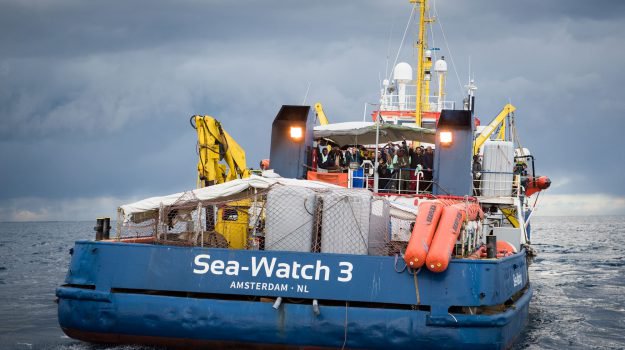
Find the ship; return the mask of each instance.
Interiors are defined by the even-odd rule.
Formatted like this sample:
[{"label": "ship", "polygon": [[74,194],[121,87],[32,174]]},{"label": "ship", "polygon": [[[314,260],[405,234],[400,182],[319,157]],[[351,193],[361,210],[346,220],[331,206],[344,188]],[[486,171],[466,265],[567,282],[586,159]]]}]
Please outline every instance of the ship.
[{"label": "ship", "polygon": [[535,253],[531,245],[531,221],[540,192],[550,186],[549,178],[535,175],[534,156],[514,142],[516,107],[507,104],[489,125],[481,126],[475,116],[475,85],[470,81],[466,98],[458,109],[444,97],[446,61],[426,45],[427,0],[411,0],[413,11],[419,11],[416,69],[403,61],[394,66],[392,76],[382,82],[379,104],[370,114],[372,121],[329,124],[321,105],[282,105],[272,124],[270,168],[252,172],[246,167],[244,152],[218,121],[208,116],[192,116],[191,121],[198,134],[198,188],[119,206],[113,236],[110,218],[97,219],[95,240],[78,240],[70,251],[71,260],[64,283],[57,289],[59,325],[69,337],[92,343],[139,344],[173,347],[288,349],[395,349],[420,348],[506,349],[512,346],[526,325],[533,291],[528,268]]}]

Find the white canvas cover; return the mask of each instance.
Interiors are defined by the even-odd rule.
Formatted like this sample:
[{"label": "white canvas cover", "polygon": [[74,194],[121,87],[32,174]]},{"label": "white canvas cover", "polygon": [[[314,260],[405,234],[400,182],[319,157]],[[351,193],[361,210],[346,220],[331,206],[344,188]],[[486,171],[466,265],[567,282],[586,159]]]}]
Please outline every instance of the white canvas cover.
[{"label": "white canvas cover", "polygon": [[245,191],[250,188],[265,189],[272,185],[279,183],[288,186],[312,188],[341,188],[341,187],[323,182],[281,178],[269,178],[254,175],[245,179],[239,179],[208,187],[162,196],[149,198],[133,203],[123,205],[118,208],[118,212],[122,215],[124,222],[142,222],[144,218],[158,211],[161,205],[166,206],[172,205],[184,195],[187,194],[201,201],[211,200],[229,197]]},{"label": "white canvas cover", "polygon": [[[314,138],[328,138],[341,145],[352,144],[375,144],[376,140],[376,123],[372,122],[346,122],[342,123],[336,123],[314,127]],[[435,143],[435,130],[407,125],[399,125],[384,123],[379,125],[379,143],[386,143],[390,141],[399,141],[403,139],[423,142],[428,143]]]}]

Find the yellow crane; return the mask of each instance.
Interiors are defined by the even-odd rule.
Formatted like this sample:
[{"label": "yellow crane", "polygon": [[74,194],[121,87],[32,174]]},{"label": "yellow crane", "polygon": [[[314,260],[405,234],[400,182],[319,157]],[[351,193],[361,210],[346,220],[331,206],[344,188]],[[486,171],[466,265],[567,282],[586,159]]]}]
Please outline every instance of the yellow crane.
[{"label": "yellow crane", "polygon": [[501,128],[498,136],[501,140],[505,134],[505,122],[506,117],[515,111],[516,107],[511,104],[506,104],[501,111],[481,133],[475,138],[474,145],[473,154],[478,154],[480,148],[490,137],[497,129],[497,127],[501,126]]},{"label": "yellow crane", "polygon": [[[239,178],[246,178],[250,176],[250,171],[247,167],[246,162],[245,152],[237,142],[222,128],[221,123],[212,117],[207,115],[203,116],[195,115],[191,117],[191,124],[197,132],[198,142],[198,152],[199,158],[197,166],[199,187],[203,187],[226,182]],[[226,164],[219,164],[223,160]]]},{"label": "yellow crane", "polygon": [[322,104],[319,102],[317,102],[314,106],[316,113],[316,115],[319,121],[320,125],[325,125],[329,124],[329,122],[324,112]]},{"label": "yellow crane", "polygon": [[[204,187],[219,184],[240,178],[246,178],[250,176],[250,171],[247,167],[245,152],[237,142],[222,128],[221,123],[211,116],[193,115],[190,120],[191,125],[197,132],[197,149],[199,157],[197,166],[198,176],[198,187]],[[249,210],[251,204],[249,199],[244,199],[235,202],[231,202],[226,205],[217,207],[212,205],[206,206],[206,228],[208,232],[205,238],[216,240],[222,236],[230,248],[237,249],[242,249],[247,246]],[[221,164],[222,159],[226,164]]]}]

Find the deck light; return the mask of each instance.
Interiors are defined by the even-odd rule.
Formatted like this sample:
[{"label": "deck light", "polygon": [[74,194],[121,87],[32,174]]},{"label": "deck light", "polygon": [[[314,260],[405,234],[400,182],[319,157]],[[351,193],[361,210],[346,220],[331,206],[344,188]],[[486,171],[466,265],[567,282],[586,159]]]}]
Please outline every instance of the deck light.
[{"label": "deck light", "polygon": [[451,144],[453,140],[452,132],[450,131],[441,131],[439,135],[441,145],[446,146],[452,145]]},{"label": "deck light", "polygon": [[303,132],[301,127],[290,126],[290,137],[295,140],[299,140],[302,138]]}]

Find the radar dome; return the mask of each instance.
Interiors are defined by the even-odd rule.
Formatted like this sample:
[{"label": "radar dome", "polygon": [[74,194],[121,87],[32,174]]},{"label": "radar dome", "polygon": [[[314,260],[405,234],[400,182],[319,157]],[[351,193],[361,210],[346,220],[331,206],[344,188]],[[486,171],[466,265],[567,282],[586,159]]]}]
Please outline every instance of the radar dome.
[{"label": "radar dome", "polygon": [[393,78],[398,81],[408,81],[412,80],[412,68],[408,63],[404,62],[400,62],[395,66]]},{"label": "radar dome", "polygon": [[442,58],[436,61],[435,64],[434,68],[436,72],[447,72],[447,64],[443,56]]}]

